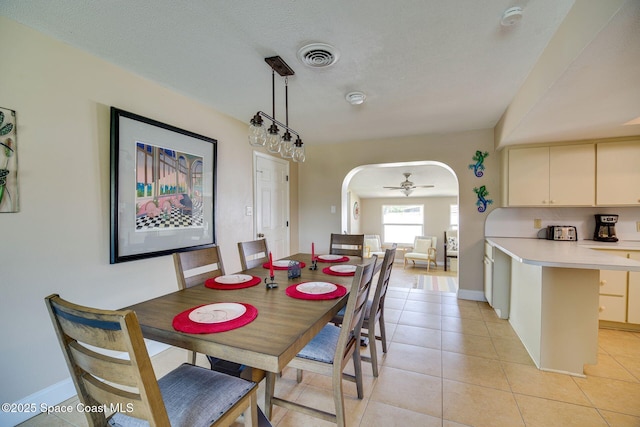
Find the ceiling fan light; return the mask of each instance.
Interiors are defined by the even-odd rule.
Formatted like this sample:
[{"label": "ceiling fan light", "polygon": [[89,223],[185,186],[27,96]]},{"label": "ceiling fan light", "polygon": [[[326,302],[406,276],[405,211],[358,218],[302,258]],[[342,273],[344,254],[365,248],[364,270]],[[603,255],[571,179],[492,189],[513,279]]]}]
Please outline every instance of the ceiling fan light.
[{"label": "ceiling fan light", "polygon": [[413,191],[413,189],[409,188],[403,188],[401,191],[404,195],[408,197]]}]

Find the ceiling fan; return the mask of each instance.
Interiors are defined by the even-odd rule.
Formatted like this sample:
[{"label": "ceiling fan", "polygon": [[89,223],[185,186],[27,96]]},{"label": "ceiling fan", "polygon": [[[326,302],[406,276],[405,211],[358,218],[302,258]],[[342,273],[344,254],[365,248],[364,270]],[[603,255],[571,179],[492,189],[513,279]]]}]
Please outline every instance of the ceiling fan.
[{"label": "ceiling fan", "polygon": [[394,187],[386,186],[382,188],[393,189],[402,191],[407,197],[412,193],[414,189],[419,188],[433,188],[435,185],[414,185],[414,183],[408,180],[412,173],[402,173],[405,177],[405,181],[401,182],[400,186]]}]

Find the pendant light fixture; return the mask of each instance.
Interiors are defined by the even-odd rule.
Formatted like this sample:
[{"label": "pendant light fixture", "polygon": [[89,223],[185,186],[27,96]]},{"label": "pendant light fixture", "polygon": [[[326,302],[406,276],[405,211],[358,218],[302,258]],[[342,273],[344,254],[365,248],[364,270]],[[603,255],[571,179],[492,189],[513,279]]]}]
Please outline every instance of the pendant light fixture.
[{"label": "pendant light fixture", "polygon": [[[259,110],[250,121],[249,132],[249,141],[252,146],[266,147],[267,151],[274,153],[280,153],[283,158],[290,158],[295,162],[305,162],[305,153],[303,144],[299,134],[289,126],[288,119],[288,76],[294,75],[293,71],[283,59],[278,56],[265,58],[265,61],[272,67],[272,117]],[[280,76],[285,77],[285,124],[278,121],[275,117],[275,74],[277,71]],[[266,131],[263,118],[272,122],[271,126]],[[278,126],[282,127],[285,131],[281,137]],[[292,143],[292,134],[296,135],[296,140]]]}]

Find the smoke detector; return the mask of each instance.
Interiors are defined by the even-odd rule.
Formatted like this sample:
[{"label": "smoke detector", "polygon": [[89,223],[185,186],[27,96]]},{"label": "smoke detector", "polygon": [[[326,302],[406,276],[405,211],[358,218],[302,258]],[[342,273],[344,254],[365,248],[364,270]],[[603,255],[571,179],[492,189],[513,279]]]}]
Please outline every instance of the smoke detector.
[{"label": "smoke detector", "polygon": [[501,26],[511,26],[515,25],[521,21],[522,17],[523,11],[521,7],[515,6],[505,10],[501,19]]},{"label": "smoke detector", "polygon": [[333,46],[323,43],[312,43],[302,47],[298,51],[298,59],[305,65],[312,68],[326,68],[336,63],[339,58],[339,53]]},{"label": "smoke detector", "polygon": [[366,95],[362,92],[356,91],[348,93],[345,97],[345,99],[352,105],[358,105],[363,104],[366,98]]}]

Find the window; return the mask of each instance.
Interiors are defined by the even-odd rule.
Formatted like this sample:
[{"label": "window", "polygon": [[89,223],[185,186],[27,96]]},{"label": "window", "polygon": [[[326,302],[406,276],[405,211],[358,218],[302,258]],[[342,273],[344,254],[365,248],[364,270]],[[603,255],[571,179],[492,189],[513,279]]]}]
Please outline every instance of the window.
[{"label": "window", "polygon": [[457,204],[455,205],[450,205],[450,226],[452,230],[457,230],[459,225],[459,219],[458,206]]},{"label": "window", "polygon": [[423,205],[382,205],[383,239],[385,243],[409,244],[413,244],[415,237],[423,234],[424,217],[423,212]]}]

